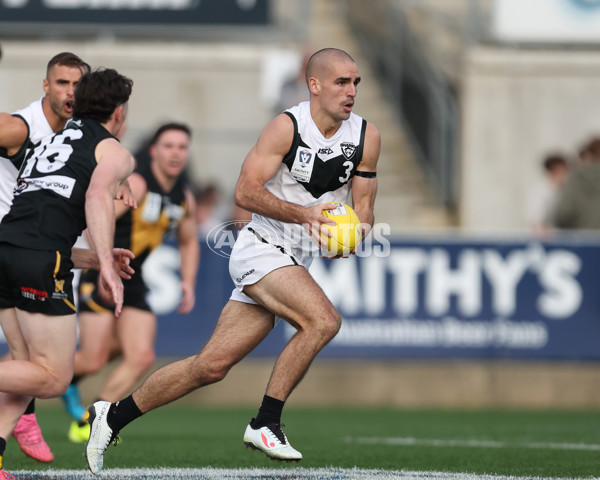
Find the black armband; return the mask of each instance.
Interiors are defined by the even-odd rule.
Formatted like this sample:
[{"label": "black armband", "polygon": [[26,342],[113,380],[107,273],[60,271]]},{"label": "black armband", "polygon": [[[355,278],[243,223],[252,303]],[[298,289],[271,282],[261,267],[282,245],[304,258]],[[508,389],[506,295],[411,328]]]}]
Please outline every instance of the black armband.
[{"label": "black armband", "polygon": [[376,172],[360,171],[357,170],[355,173],[356,176],[358,176],[366,178],[376,178]]}]

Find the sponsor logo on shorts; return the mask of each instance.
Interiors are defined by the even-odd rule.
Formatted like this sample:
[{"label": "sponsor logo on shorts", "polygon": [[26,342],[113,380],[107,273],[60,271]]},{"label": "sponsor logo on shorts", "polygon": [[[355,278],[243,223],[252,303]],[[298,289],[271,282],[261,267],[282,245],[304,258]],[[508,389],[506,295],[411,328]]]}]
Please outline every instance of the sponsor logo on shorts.
[{"label": "sponsor logo on shorts", "polygon": [[22,286],[20,287],[21,295],[25,298],[32,300],[45,301],[48,297],[48,292],[37,289],[30,287]]},{"label": "sponsor logo on shorts", "polygon": [[239,283],[241,283],[243,279],[255,272],[255,269],[251,269],[251,270],[245,273],[240,277],[236,278],[236,282]]}]

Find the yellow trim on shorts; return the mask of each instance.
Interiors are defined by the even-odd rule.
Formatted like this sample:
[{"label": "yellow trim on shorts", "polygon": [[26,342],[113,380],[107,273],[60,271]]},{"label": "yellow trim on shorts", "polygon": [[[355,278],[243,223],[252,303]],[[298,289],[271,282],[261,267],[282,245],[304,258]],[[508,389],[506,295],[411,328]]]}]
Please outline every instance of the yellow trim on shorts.
[{"label": "yellow trim on shorts", "polygon": [[54,271],[53,278],[57,278],[56,277],[59,271],[60,267],[61,260],[61,256],[59,251],[56,251],[56,262]]},{"label": "yellow trim on shorts", "polygon": [[[56,262],[54,271],[53,276],[53,278],[56,278],[60,268],[61,259],[61,255],[59,251],[56,251]],[[64,302],[75,312],[77,311],[76,307],[67,299],[63,299]]]},{"label": "yellow trim on shorts", "polygon": [[77,310],[75,306],[67,299],[63,299],[66,304],[74,311],[76,312]]}]

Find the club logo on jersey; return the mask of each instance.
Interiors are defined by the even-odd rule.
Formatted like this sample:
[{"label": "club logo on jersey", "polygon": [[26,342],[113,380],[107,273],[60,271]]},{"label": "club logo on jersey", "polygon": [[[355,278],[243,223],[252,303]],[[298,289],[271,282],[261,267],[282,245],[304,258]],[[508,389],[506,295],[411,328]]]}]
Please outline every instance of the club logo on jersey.
[{"label": "club logo on jersey", "polygon": [[55,286],[54,287],[54,291],[52,294],[52,298],[55,299],[62,299],[67,298],[67,294],[64,291],[64,286],[65,280],[59,280],[55,278],[54,281]]},{"label": "club logo on jersey", "polygon": [[349,142],[344,142],[340,144],[341,151],[345,158],[350,159],[354,156],[357,146]]},{"label": "club logo on jersey", "polygon": [[291,176],[297,181],[306,183],[310,181],[314,165],[315,151],[305,148],[298,148],[295,159],[291,168],[290,171]]}]

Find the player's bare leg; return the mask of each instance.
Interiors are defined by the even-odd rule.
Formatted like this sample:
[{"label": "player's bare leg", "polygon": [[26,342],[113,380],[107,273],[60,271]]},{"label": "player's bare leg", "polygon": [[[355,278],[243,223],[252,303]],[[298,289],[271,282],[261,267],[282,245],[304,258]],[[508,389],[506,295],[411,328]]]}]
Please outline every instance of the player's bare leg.
[{"label": "player's bare leg", "polygon": [[274,270],[254,285],[246,286],[244,291],[270,311],[285,319],[298,330],[283,349],[276,362],[265,393],[284,402],[296,386],[300,382],[313,360],[319,352],[338,332],[342,321],[339,314],[318,285],[303,266],[291,266]]},{"label": "player's bare leg", "polygon": [[35,313],[31,313],[16,309],[16,314],[19,327],[28,349],[28,360],[13,360],[0,363],[0,390],[9,393],[24,395],[31,395],[37,398],[51,398],[59,396],[66,390],[73,373],[73,360],[76,344],[76,322],[75,315],[55,316],[50,317],[46,315]]},{"label": "player's bare leg", "polygon": [[[12,432],[32,397],[47,398],[57,397],[65,391],[73,372],[73,359],[76,343],[76,332],[75,315],[50,317],[42,314],[31,313],[16,309],[5,309],[0,312],[0,319],[13,359],[0,364],[1,411],[0,436],[5,439]],[[25,418],[27,424],[22,426],[15,434],[21,436],[20,446],[26,454],[42,461],[51,461],[54,456],[43,439],[35,418]]]},{"label": "player's bare leg", "polygon": [[[86,450],[89,469],[96,474],[102,469],[103,455],[110,442],[122,427],[138,416],[160,406],[173,401],[200,387],[217,382],[224,378],[232,366],[239,362],[259,344],[273,328],[274,314],[287,320],[299,330],[283,350],[274,369],[266,392],[284,401],[302,378],[316,355],[336,334],[340,325],[340,316],[303,266],[290,266],[275,270],[248,289],[248,293],[265,306],[255,305],[230,300],[223,310],[213,333],[207,343],[197,355],[169,364],[150,375],[133,395],[121,401],[117,405],[106,402],[96,402],[90,409],[92,430]],[[264,451],[271,457],[298,461],[302,456],[290,446],[279,426],[264,427],[268,445],[263,448],[261,444],[248,436],[263,433],[263,426],[257,429],[247,428],[244,441]]]},{"label": "player's bare leg", "polygon": [[224,378],[232,366],[239,362],[259,344],[273,328],[274,316],[259,306],[233,301],[229,301],[224,308],[213,333],[207,343],[198,354],[162,367],[147,378],[138,390],[133,393],[133,398],[140,411],[145,413],[164,404],[169,403],[203,386],[217,382]]},{"label": "player's bare leg", "polygon": [[[34,397],[8,395],[0,398],[0,409],[7,412],[16,410],[21,412],[12,433],[23,452],[30,457],[38,461],[47,463],[53,461],[54,455],[43,437],[34,409]],[[17,319],[15,309],[5,309],[0,316],[0,321],[9,345],[9,353],[3,361],[14,360],[29,360],[29,351],[22,334]],[[14,422],[14,418],[9,415],[8,426]],[[28,398],[30,399],[23,409],[21,404]],[[4,431],[4,427],[0,427],[0,431]]]},{"label": "player's bare leg", "polygon": [[335,335],[339,329],[341,321],[338,313],[320,288],[304,268],[299,266],[291,266],[274,270],[254,285],[246,286],[244,291],[270,311],[285,319],[297,329],[296,334],[292,337],[279,356],[272,372],[258,416],[249,423],[244,434],[245,446],[262,451],[271,458],[279,460],[296,461],[302,459],[302,454],[291,446],[282,430],[280,418],[284,403],[305,374],[316,355]]},{"label": "player's bare leg", "polygon": [[78,382],[83,376],[95,373],[108,363],[114,339],[115,319],[113,312],[109,311],[102,312],[79,312],[79,339],[80,347],[75,354],[73,379],[66,392],[62,397],[66,410],[73,419],[69,427],[68,434],[69,440],[74,443],[85,443],[89,436],[89,425],[87,421],[87,409],[82,405],[78,386]]},{"label": "player's bare leg", "polygon": [[230,368],[241,360],[260,343],[273,328],[274,316],[261,306],[229,301],[224,308],[210,339],[198,354],[167,365],[152,373],[132,395],[121,401],[117,405],[106,402],[97,402],[89,408],[92,428],[86,451],[88,466],[93,473],[97,473],[102,469],[104,452],[121,428],[141,414],[171,402],[202,386],[217,382],[225,377]]},{"label": "player's bare leg", "polygon": [[[0,310],[0,323],[10,351],[9,358],[5,361],[10,361],[14,359],[25,360],[29,359],[28,349],[19,327],[15,310],[12,308]],[[0,417],[0,437],[7,440],[32,397],[24,395],[13,395],[0,393],[0,407],[6,414]]]},{"label": "player's bare leg", "polygon": [[116,322],[116,330],[123,356],[121,363],[110,374],[99,396],[100,399],[113,402],[118,400],[131,391],[140,378],[153,364],[155,357],[155,352],[154,348],[157,325],[156,317],[153,313],[132,307],[125,307]]},{"label": "player's bare leg", "polygon": [[112,312],[101,313],[81,312],[79,316],[80,342],[80,347],[75,354],[74,367],[74,376],[81,376],[91,374],[100,370],[109,360],[111,350],[113,342],[115,323],[115,318]]}]

